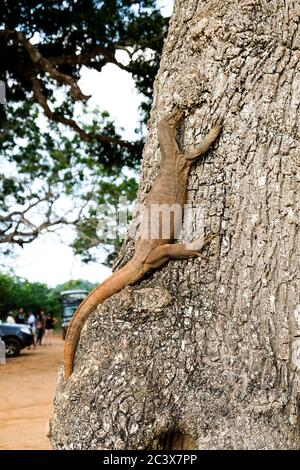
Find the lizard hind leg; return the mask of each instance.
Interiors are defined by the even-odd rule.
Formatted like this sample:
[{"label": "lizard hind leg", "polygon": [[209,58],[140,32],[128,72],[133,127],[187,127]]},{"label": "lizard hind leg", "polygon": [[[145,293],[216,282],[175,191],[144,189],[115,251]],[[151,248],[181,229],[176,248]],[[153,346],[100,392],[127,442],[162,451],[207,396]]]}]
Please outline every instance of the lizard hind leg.
[{"label": "lizard hind leg", "polygon": [[220,234],[218,233],[210,233],[202,238],[196,239],[192,242],[188,244],[187,245],[188,249],[193,250],[200,250],[209,243]]},{"label": "lizard hind leg", "polygon": [[207,258],[203,256],[200,249],[191,249],[188,244],[173,244],[175,245],[170,245],[168,248],[168,253],[169,259],[184,259],[196,257]]},{"label": "lizard hind leg", "polygon": [[171,258],[181,258],[200,257],[204,259],[208,258],[202,254],[202,249],[215,238],[219,234],[214,234],[210,233],[202,238],[194,240],[193,242],[185,244],[178,244],[168,245],[167,255]]},{"label": "lizard hind leg", "polygon": [[144,264],[147,269],[148,270],[160,267],[164,264],[169,260],[168,251],[169,244],[164,244],[158,246],[150,253],[146,259]]},{"label": "lizard hind leg", "polygon": [[209,233],[208,235],[187,244],[178,243],[172,244],[167,243],[162,245],[157,246],[148,256],[145,261],[145,271],[149,271],[151,269],[157,268],[161,266],[171,259],[183,259],[193,257],[200,257],[206,260],[206,258],[202,253],[202,249],[215,238],[218,234]]},{"label": "lizard hind leg", "polygon": [[197,249],[189,249],[188,245],[182,244],[165,244],[155,248],[151,254],[146,258],[144,265],[145,273],[152,269],[156,269],[160,267],[166,263],[171,259],[184,259],[192,257],[200,257],[206,259],[206,257]]}]

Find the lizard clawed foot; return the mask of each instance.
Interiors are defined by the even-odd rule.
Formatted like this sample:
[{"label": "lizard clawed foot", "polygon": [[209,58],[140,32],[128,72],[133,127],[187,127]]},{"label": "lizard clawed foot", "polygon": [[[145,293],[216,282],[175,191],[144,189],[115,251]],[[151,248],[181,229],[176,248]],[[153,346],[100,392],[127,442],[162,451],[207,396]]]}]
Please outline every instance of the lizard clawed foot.
[{"label": "lizard clawed foot", "polygon": [[166,118],[169,124],[170,125],[174,128],[175,128],[180,124],[183,119],[185,112],[183,109],[177,108],[166,117],[168,118]]},{"label": "lizard clawed foot", "polygon": [[192,242],[188,244],[182,244],[166,245],[166,255],[170,258],[185,258],[200,257],[205,260],[209,260],[207,256],[203,255],[202,251],[203,247],[212,241],[219,234],[212,234],[212,233],[208,235],[199,239],[197,239]]},{"label": "lizard clawed foot", "polygon": [[201,238],[197,239],[192,242],[188,244],[186,244],[187,249],[194,251],[198,251],[202,250],[202,248],[212,241],[215,238],[220,234],[218,233],[211,233]]}]

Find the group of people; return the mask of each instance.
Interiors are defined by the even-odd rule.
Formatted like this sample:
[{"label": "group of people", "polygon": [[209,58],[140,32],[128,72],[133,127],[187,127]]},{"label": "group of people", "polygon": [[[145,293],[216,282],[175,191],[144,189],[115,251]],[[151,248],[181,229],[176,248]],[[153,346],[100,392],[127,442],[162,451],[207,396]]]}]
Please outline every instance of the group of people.
[{"label": "group of people", "polygon": [[29,312],[27,317],[24,310],[23,307],[19,308],[16,316],[15,317],[11,311],[7,317],[6,322],[12,324],[14,323],[19,324],[27,324],[31,329],[33,333],[34,337],[34,347],[37,345],[41,346],[44,337],[44,344],[51,345],[54,327],[57,321],[51,312],[47,314],[42,310],[35,316],[31,310]]}]

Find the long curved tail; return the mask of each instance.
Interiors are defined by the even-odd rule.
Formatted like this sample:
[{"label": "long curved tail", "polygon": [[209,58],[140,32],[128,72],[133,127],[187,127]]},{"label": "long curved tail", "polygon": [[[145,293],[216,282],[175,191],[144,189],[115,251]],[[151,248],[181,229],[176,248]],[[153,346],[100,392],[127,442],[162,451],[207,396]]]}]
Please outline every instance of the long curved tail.
[{"label": "long curved tail", "polygon": [[92,311],[101,303],[108,298],[119,291],[127,285],[131,284],[139,279],[138,270],[136,264],[131,260],[123,267],[108,278],[102,283],[92,290],[90,294],[84,299],[75,312],[69,325],[65,341],[64,352],[64,368],[65,378],[68,379],[71,375],[73,371],[74,358],[83,325]]}]

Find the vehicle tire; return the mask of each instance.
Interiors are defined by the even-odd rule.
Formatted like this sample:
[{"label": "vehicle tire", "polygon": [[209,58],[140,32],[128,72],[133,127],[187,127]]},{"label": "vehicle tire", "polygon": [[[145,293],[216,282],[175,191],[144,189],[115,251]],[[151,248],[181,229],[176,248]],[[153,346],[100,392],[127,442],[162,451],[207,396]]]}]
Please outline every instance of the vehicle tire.
[{"label": "vehicle tire", "polygon": [[5,341],[6,355],[8,357],[15,357],[19,355],[21,350],[21,345],[20,341],[16,338],[5,338],[4,343]]},{"label": "vehicle tire", "polygon": [[62,330],[62,339],[65,340],[67,331],[67,327],[63,327]]}]

